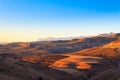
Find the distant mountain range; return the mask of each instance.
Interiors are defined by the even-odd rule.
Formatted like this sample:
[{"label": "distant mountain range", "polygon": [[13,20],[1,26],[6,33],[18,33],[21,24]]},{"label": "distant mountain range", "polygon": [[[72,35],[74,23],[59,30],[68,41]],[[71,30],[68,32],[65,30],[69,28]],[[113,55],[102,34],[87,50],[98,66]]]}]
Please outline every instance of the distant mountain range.
[{"label": "distant mountain range", "polygon": [[65,40],[69,40],[81,38],[85,38],[87,36],[82,36],[78,37],[70,37],[58,38],[51,37],[38,39],[38,41],[52,41]]},{"label": "distant mountain range", "polygon": [[52,41],[65,40],[70,40],[75,39],[84,38],[97,37],[114,37],[116,35],[120,35],[119,33],[114,33],[110,32],[112,33],[106,33],[100,34],[96,36],[83,36],[73,37],[69,37],[57,38],[51,37],[45,38],[41,38],[37,40],[39,41]]},{"label": "distant mountain range", "polygon": [[7,42],[0,42],[0,44],[7,44]]},{"label": "distant mountain range", "polygon": [[99,34],[98,37],[114,37],[117,36],[115,37],[120,36],[120,33],[114,33],[110,32],[112,33],[107,33]]}]

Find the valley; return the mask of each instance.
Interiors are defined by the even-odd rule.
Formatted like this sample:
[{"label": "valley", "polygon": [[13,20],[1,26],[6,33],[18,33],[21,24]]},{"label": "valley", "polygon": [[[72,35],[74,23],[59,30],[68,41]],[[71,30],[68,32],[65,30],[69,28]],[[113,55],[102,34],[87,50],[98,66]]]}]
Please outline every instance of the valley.
[{"label": "valley", "polygon": [[26,42],[11,43],[5,44],[1,44],[0,47],[0,78],[3,80],[52,80],[116,80],[120,79],[120,71],[119,73],[120,67],[120,33],[115,33],[117,34],[101,35],[85,38],[81,38],[69,40],[48,41]]}]

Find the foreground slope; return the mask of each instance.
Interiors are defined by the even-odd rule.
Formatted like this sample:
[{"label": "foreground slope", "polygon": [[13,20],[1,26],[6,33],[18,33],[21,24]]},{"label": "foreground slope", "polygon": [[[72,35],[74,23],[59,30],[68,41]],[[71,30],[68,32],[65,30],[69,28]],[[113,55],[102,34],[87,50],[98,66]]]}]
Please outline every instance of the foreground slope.
[{"label": "foreground slope", "polygon": [[27,62],[15,60],[8,58],[0,57],[0,79],[5,80],[30,80],[35,79],[33,80],[38,79],[41,77],[41,76],[47,80],[51,80],[47,78],[49,78],[49,77],[43,73],[41,73],[41,72],[36,70],[31,67],[33,65],[28,63]]},{"label": "foreground slope", "polygon": [[[73,80],[119,80],[120,78],[120,59],[108,58],[99,57],[85,56],[76,55],[66,54],[59,55],[55,54],[57,55],[51,55],[40,57],[42,56],[28,56],[21,58],[24,60],[30,62],[37,63],[39,65],[45,65],[51,68],[56,70],[65,72],[75,77],[74,78]],[[57,60],[57,56],[64,56],[66,57],[62,57],[58,59]],[[63,77],[66,75],[61,75],[59,76]],[[61,80],[66,80],[65,78]],[[75,78],[76,77],[78,78]]]},{"label": "foreground slope", "polygon": [[72,80],[77,79],[75,80],[84,79],[79,77],[80,76],[76,76],[76,77],[72,75],[62,71],[60,71],[53,69],[49,68],[46,66],[41,65],[39,64],[40,65],[33,63],[31,63],[20,60],[18,60],[10,58],[0,57],[0,79],[3,80]]}]

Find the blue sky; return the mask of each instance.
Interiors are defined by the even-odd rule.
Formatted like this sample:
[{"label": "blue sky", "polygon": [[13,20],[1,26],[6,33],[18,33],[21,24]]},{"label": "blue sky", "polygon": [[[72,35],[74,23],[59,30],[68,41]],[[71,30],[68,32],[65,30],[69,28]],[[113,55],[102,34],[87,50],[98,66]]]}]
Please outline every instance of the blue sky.
[{"label": "blue sky", "polygon": [[40,38],[53,37],[68,37],[73,36],[92,35],[96,35],[100,33],[119,32],[120,28],[120,0],[0,0],[0,38],[1,36],[0,42],[4,42],[23,41],[32,41],[36,40]]}]

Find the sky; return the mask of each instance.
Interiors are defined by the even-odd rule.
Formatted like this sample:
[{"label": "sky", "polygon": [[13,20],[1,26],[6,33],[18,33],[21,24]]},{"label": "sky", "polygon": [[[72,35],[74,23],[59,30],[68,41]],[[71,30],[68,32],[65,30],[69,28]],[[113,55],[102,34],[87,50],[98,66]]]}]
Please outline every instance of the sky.
[{"label": "sky", "polygon": [[41,38],[54,37],[56,38],[65,37],[84,36],[95,35],[103,33],[111,33],[109,32],[119,33],[120,31],[120,0],[0,0],[0,42],[18,42],[25,41],[23,42],[30,41],[35,41]]}]

